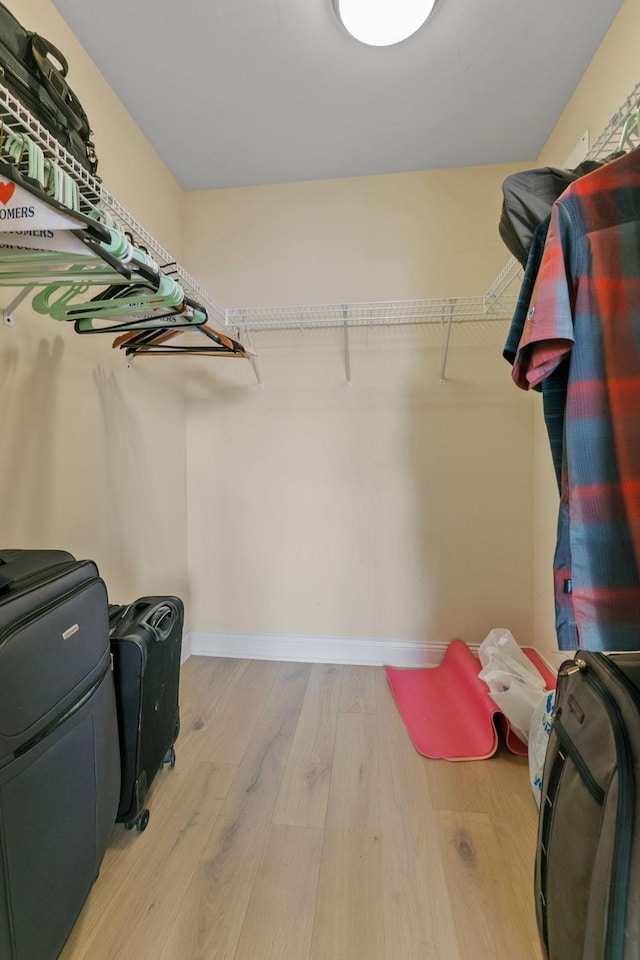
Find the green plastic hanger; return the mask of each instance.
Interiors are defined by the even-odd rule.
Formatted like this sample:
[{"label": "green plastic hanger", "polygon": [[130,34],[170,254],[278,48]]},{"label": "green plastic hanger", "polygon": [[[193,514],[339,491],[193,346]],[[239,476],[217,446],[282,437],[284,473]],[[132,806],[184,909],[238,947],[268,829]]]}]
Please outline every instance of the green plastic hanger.
[{"label": "green plastic hanger", "polygon": [[632,133],[636,138],[640,138],[640,104],[636,109],[627,119],[624,124],[618,146],[618,151],[622,151],[627,147],[632,148],[635,144],[629,140]]}]

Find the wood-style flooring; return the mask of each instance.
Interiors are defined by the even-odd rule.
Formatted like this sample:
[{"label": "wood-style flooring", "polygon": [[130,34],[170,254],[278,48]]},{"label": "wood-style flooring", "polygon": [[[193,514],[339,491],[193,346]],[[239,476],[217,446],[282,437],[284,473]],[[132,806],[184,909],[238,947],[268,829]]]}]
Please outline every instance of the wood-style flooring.
[{"label": "wood-style flooring", "polygon": [[191,657],[183,666],[180,697],[182,724],[175,768],[158,773],[148,799],[151,818],[143,834],[116,826],[98,878],[62,954],[60,960],[540,960],[533,901],[533,865],[537,812],[529,785],[526,761],[502,751],[490,760],[465,763],[426,760],[414,751],[396,708],[382,668]]}]

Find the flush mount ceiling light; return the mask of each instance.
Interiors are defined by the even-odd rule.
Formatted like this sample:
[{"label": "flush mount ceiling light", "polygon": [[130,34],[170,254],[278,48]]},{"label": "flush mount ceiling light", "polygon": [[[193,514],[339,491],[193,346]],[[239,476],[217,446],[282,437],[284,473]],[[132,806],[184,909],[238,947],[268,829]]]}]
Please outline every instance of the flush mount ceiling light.
[{"label": "flush mount ceiling light", "polygon": [[435,4],[436,0],[332,0],[338,18],[349,33],[363,43],[375,46],[384,46],[396,44],[412,35],[423,25]]}]

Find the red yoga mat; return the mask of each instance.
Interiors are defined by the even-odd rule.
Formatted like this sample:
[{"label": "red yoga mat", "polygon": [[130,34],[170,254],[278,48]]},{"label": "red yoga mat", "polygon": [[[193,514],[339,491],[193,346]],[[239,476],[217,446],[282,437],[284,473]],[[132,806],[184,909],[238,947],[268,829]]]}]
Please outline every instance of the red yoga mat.
[{"label": "red yoga mat", "polygon": [[[490,696],[487,684],[478,677],[481,667],[479,659],[463,641],[454,639],[449,646],[442,663],[436,668],[405,669],[389,667],[385,669],[397,706],[416,750],[427,758],[457,761],[485,759],[496,753],[500,729],[510,751],[518,755],[527,756],[527,746],[515,735],[507,720]],[[555,689],[556,677],[533,649],[523,648],[524,652],[544,677],[547,690]]]}]

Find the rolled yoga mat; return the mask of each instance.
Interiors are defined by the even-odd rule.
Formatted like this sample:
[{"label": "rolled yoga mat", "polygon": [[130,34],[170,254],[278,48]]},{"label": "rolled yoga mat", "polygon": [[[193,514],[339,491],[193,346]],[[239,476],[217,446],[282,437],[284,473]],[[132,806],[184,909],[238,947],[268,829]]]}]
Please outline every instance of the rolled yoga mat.
[{"label": "rolled yoga mat", "polygon": [[[425,757],[456,761],[486,759],[496,752],[501,730],[509,751],[526,757],[527,747],[514,733],[507,720],[491,697],[486,683],[478,677],[481,667],[479,659],[463,641],[455,640],[450,643],[442,663],[434,668],[405,669],[389,667],[384,668],[398,708],[416,750]],[[555,689],[556,681],[553,673],[532,648],[522,648],[524,652],[544,678],[547,690]]]}]

